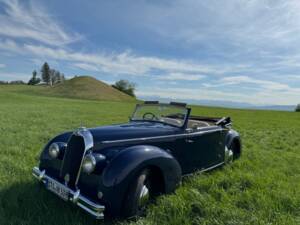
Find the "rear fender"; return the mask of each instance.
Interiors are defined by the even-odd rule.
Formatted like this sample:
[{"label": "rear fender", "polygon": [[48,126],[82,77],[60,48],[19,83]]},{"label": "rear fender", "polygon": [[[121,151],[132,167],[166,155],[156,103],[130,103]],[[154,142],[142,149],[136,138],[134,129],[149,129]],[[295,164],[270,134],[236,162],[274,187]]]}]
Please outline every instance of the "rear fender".
[{"label": "rear fender", "polygon": [[230,147],[235,140],[237,142],[239,146],[238,145],[239,149],[238,150],[240,155],[242,151],[242,146],[241,139],[239,133],[234,130],[229,130],[228,134],[227,132],[226,140],[226,144],[227,148],[231,148]]}]

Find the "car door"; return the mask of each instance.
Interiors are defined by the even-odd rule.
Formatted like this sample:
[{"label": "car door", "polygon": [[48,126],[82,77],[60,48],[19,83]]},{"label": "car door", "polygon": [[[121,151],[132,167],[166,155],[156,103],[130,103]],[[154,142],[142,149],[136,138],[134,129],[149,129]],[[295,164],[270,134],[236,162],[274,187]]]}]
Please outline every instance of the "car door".
[{"label": "car door", "polygon": [[183,173],[189,173],[193,172],[197,170],[203,170],[223,162],[224,154],[225,139],[223,132],[219,129],[216,130],[200,131],[193,132],[189,134],[184,138],[179,141],[180,145],[180,149],[178,155],[182,165]]}]

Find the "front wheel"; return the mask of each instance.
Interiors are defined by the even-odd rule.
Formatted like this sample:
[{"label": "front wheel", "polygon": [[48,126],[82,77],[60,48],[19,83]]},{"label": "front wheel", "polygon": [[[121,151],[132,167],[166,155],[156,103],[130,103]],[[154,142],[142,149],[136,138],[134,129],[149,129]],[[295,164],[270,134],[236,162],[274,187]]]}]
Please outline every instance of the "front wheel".
[{"label": "front wheel", "polygon": [[139,173],[134,180],[132,184],[131,184],[127,193],[127,196],[123,205],[123,215],[126,219],[127,218],[135,216],[140,216],[144,215],[146,208],[149,204],[154,198],[155,195],[153,190],[153,186],[152,186],[150,170],[149,169],[145,169]]}]

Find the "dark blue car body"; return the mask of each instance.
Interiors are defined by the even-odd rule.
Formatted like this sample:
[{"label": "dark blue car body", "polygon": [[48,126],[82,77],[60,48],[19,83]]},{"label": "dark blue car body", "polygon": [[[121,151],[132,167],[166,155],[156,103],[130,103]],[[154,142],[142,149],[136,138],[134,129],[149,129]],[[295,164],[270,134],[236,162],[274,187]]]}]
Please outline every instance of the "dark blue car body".
[{"label": "dark blue car body", "polygon": [[[241,155],[241,143],[239,134],[230,127],[230,118],[214,118],[191,116],[188,108],[188,115],[183,126],[179,127],[164,123],[152,121],[129,121],[128,123],[91,128],[82,128],[74,132],[66,132],[55,137],[45,146],[40,157],[40,165],[33,169],[33,174],[47,186],[48,182],[52,180],[57,183],[66,186],[70,200],[97,218],[102,218],[104,214],[115,217],[122,215],[122,208],[126,199],[128,189],[139,172],[145,168],[150,168],[156,176],[157,185],[162,193],[172,193],[180,183],[182,176],[197,171],[205,171],[226,164],[228,148],[232,150],[234,159]],[[95,170],[91,173],[82,173],[81,168],[82,158],[87,154],[93,154],[97,162]],[[52,143],[65,143],[65,147],[57,158],[50,158],[48,150]],[[194,121],[196,127],[189,126],[189,121]],[[77,150],[82,147],[82,151]]]}]

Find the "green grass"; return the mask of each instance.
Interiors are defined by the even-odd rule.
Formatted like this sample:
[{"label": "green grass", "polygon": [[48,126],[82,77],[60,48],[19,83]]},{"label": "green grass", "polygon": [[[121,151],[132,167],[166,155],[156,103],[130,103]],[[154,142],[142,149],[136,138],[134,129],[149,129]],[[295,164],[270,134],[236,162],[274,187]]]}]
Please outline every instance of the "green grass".
[{"label": "green grass", "polygon": [[[117,224],[212,224],[230,224],[234,225],[241,224],[265,225],[270,224],[300,224],[300,113],[287,112],[242,110],[201,107],[192,107],[195,115],[219,116],[230,115],[234,122],[234,128],[238,130],[242,137],[244,149],[241,159],[230,165],[205,174],[196,174],[185,179],[182,185],[174,194],[160,197],[155,204],[151,205],[145,218],[134,221],[116,221]],[[89,127],[122,122],[126,121],[134,107],[134,103],[122,102],[94,101],[49,97],[35,96],[30,92],[19,91],[22,87],[11,86],[7,87],[0,86],[0,224],[45,224],[49,225],[78,224],[102,224],[103,222],[96,221],[79,209],[62,201],[38,185],[31,175],[31,170],[36,164],[41,149],[46,142],[55,135],[66,130],[72,130],[82,125]]]}]

